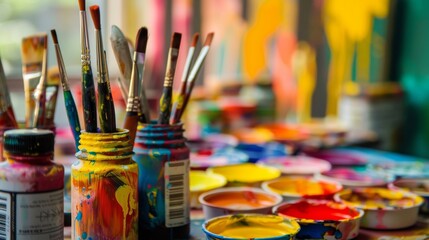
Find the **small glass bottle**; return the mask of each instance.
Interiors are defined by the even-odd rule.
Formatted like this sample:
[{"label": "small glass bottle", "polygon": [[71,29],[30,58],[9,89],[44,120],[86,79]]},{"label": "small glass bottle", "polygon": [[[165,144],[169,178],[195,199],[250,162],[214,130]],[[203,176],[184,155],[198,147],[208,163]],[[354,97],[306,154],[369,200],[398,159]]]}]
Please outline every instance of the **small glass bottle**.
[{"label": "small glass bottle", "polygon": [[138,239],[138,169],[137,165],[131,158],[133,153],[128,130],[121,129],[114,133],[93,133],[82,131],[80,138],[79,152],[75,154],[78,160],[73,163],[71,173],[71,183],[72,239],[125,239],[129,240]]},{"label": "small glass bottle", "polygon": [[183,131],[182,124],[169,125],[147,124],[142,126],[137,133],[134,148],[135,153],[134,158],[139,167],[139,235],[149,239],[187,239],[190,231],[190,212],[189,189],[189,148],[185,145],[186,140],[183,136]]},{"label": "small glass bottle", "polygon": [[0,218],[6,221],[0,221],[0,236],[9,239],[31,240],[38,239],[45,240],[64,239],[64,233],[63,193],[64,183],[64,170],[63,166],[53,162],[54,144],[54,134],[50,130],[26,129],[18,129],[14,130],[9,130],[4,133],[4,154],[6,158],[5,162],[0,163]]}]

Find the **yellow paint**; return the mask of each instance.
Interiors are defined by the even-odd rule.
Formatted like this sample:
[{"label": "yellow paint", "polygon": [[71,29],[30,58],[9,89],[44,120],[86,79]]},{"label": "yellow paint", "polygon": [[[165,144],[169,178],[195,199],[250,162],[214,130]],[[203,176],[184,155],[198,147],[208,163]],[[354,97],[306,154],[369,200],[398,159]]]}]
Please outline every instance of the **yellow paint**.
[{"label": "yellow paint", "polygon": [[190,174],[190,191],[193,192],[198,192],[211,190],[217,188],[224,186],[227,182],[225,177],[219,174],[209,174],[203,171],[191,171]]},{"label": "yellow paint", "polygon": [[248,163],[244,164],[241,164],[209,168],[207,171],[210,173],[216,173],[222,175],[230,182],[253,183],[275,179],[281,175],[281,173],[278,169],[271,167]]},{"label": "yellow paint", "polygon": [[117,201],[120,205],[122,207],[123,215],[123,239],[126,239],[126,219],[127,215],[132,215],[136,210],[137,212],[137,202],[134,198],[133,194],[135,191],[129,185],[125,185],[120,187],[116,190],[115,195]]},{"label": "yellow paint", "polygon": [[299,231],[300,227],[296,221],[284,219],[280,216],[268,215],[235,215],[233,216],[227,216],[216,219],[208,224],[207,229],[209,232],[226,237],[241,239],[246,238],[263,238],[276,237],[290,235],[295,235]]},{"label": "yellow paint", "polygon": [[361,189],[357,189],[353,190],[353,191],[349,189],[344,191],[339,194],[340,199],[344,201],[348,205],[355,207],[359,207],[365,209],[389,209],[408,208],[418,206],[424,202],[423,198],[410,192],[406,191],[385,189],[386,188],[365,188]]},{"label": "yellow paint", "polygon": [[255,82],[256,78],[260,76],[262,72],[266,69],[266,51],[270,39],[274,34],[278,30],[285,18],[285,5],[283,0],[264,0],[258,8],[253,24],[249,28],[247,33],[245,34],[243,42],[243,65],[245,74],[251,82]]},{"label": "yellow paint", "polygon": [[374,17],[383,18],[387,16],[389,9],[389,0],[380,0],[376,1],[370,0],[363,0],[358,2],[351,0],[326,0],[324,4],[323,15],[323,20],[328,43],[331,51],[332,56],[329,68],[328,85],[328,97],[327,116],[336,116],[338,108],[338,103],[344,82],[351,81],[351,69],[353,57],[353,52],[357,50],[357,72],[360,77],[369,80],[370,48],[370,42],[372,38],[372,22]]}]

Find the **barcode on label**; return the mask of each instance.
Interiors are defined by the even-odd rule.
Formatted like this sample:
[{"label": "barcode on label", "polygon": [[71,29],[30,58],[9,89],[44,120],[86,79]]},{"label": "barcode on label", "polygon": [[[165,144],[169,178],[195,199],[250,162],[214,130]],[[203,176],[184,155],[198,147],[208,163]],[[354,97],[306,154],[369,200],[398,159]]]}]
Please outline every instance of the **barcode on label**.
[{"label": "barcode on label", "polygon": [[185,225],[189,222],[189,160],[180,160],[182,161],[166,162],[165,165],[165,197],[166,219],[166,227],[173,227]]},{"label": "barcode on label", "polygon": [[9,194],[0,192],[0,240],[3,240],[10,239],[10,221],[11,201],[11,195]]}]

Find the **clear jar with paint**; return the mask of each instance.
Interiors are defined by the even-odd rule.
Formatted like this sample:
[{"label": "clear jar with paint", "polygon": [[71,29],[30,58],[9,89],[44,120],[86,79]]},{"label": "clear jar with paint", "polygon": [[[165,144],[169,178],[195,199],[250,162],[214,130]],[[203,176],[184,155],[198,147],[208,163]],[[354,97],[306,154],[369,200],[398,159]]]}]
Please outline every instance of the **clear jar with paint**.
[{"label": "clear jar with paint", "polygon": [[189,171],[189,149],[186,145],[186,140],[183,136],[184,129],[181,124],[169,125],[147,124],[140,127],[136,135],[136,139],[134,147],[135,154],[134,159],[139,166],[139,234],[149,239],[187,239],[190,231]]},{"label": "clear jar with paint", "polygon": [[54,144],[54,136],[53,132],[48,130],[28,129],[18,129],[14,130],[9,130],[4,133],[4,154],[7,161],[0,163],[0,220],[0,236],[6,239],[15,239],[30,240],[39,239],[43,240],[48,239],[63,239],[64,218],[63,209],[64,167],[53,162]]},{"label": "clear jar with paint", "polygon": [[73,163],[71,173],[71,182],[72,234],[72,239],[138,239],[138,194],[137,190],[138,178],[138,170],[137,165],[132,159],[132,149],[128,130],[119,129],[114,133],[91,133],[83,131],[80,136],[79,152],[75,154],[78,160]]}]

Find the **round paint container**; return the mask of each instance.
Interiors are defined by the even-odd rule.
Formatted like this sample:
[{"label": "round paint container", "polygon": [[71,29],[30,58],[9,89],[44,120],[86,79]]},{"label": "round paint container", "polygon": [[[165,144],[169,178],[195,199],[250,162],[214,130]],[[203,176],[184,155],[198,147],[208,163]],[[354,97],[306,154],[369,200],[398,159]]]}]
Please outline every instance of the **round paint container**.
[{"label": "round paint container", "polygon": [[308,139],[309,135],[295,126],[291,125],[276,123],[274,124],[268,124],[260,125],[259,128],[267,130],[273,134],[272,140],[278,142],[285,144],[293,144],[300,143]]},{"label": "round paint container", "polygon": [[337,168],[329,171],[324,172],[317,176],[318,178],[336,181],[340,183],[345,187],[349,188],[364,187],[381,187],[386,186],[388,181],[384,178],[375,174],[370,173],[366,172],[358,172],[352,169],[348,168]]},{"label": "round paint container", "polygon": [[349,206],[364,210],[365,213],[361,221],[361,226],[365,228],[378,229],[399,229],[408,227],[414,225],[417,221],[419,208],[423,203],[424,200],[419,196],[407,191],[399,190],[394,190],[383,188],[358,188],[354,189],[347,189],[335,195],[335,200],[343,203]]},{"label": "round paint container", "polygon": [[316,158],[325,160],[329,162],[334,166],[362,166],[367,164],[367,162],[366,158],[361,155],[355,153],[339,150],[327,150],[323,151],[319,151],[315,152],[311,151],[310,152],[306,152],[306,155]]},{"label": "round paint container", "polygon": [[421,212],[427,214],[429,213],[429,179],[425,178],[411,178],[409,179],[399,179],[389,184],[389,188],[394,189],[401,189],[410,191],[420,196],[425,200],[420,209]]},{"label": "round paint container", "polygon": [[270,181],[264,182],[261,187],[266,191],[279,194],[283,196],[284,201],[296,200],[301,198],[314,199],[322,199],[331,200],[335,194],[342,190],[342,185],[337,182],[304,177],[295,176],[293,177],[284,177]]},{"label": "round paint container", "polygon": [[273,207],[278,204],[281,203],[282,199],[278,194],[269,193],[257,188],[238,187],[236,188],[221,188],[204,193],[198,198],[203,208],[205,219],[209,219],[223,215],[243,213],[251,213],[270,214]]},{"label": "round paint container", "polygon": [[210,167],[223,166],[235,164],[239,164],[248,162],[249,156],[242,151],[229,147],[227,148],[223,148],[214,150],[204,149],[190,153],[191,169],[198,170],[204,170]]},{"label": "round paint container", "polygon": [[331,201],[319,200],[300,200],[298,201],[288,202],[275,207],[274,206],[273,213],[288,219],[296,220],[299,224],[301,228],[297,235],[297,238],[302,239],[321,239],[346,240],[355,238],[359,232],[360,220],[364,214],[363,210],[347,207],[349,206]]},{"label": "round paint container", "polygon": [[249,158],[249,162],[254,163],[255,163],[261,159],[273,157],[279,157],[286,156],[287,154],[287,150],[285,146],[285,145],[274,142],[268,142],[270,143],[257,144],[241,143],[236,146],[236,149],[245,153],[248,157]]},{"label": "round paint container", "polygon": [[219,100],[220,108],[223,114],[222,115],[225,125],[225,131],[228,132],[234,129],[246,128],[254,126],[256,123],[256,111],[257,109],[256,104],[243,101],[238,98],[232,97],[226,97]]},{"label": "round paint container", "polygon": [[226,178],[221,175],[217,174],[210,174],[203,171],[190,171],[190,199],[191,203],[190,204],[192,208],[201,208],[201,206],[198,199],[201,194],[208,191],[225,186],[227,182]]},{"label": "round paint container", "polygon": [[400,178],[429,178],[429,163],[425,162],[416,162],[418,161],[408,162],[386,161],[385,162],[381,162],[369,165],[368,168],[369,170],[381,175],[390,176],[395,179]]},{"label": "round paint container", "polygon": [[228,181],[228,186],[240,186],[259,187],[262,182],[274,179],[280,177],[281,173],[278,169],[271,167],[249,163],[242,164],[230,165],[226,166],[212,167],[207,169],[207,172],[211,173],[215,173],[223,175]]},{"label": "round paint container", "polygon": [[277,168],[285,175],[312,175],[330,170],[332,165],[327,161],[310,157],[304,156],[285,156],[283,157],[276,157],[261,159],[259,163]]},{"label": "round paint container", "polygon": [[295,236],[300,229],[299,225],[296,221],[285,219],[279,216],[271,215],[247,214],[242,214],[238,215],[229,215],[211,219],[205,222],[202,227],[205,234],[208,240],[243,240],[247,239],[256,240],[286,240],[295,239]]},{"label": "round paint container", "polygon": [[264,143],[272,141],[274,137],[274,134],[270,131],[266,129],[260,128],[241,128],[230,133],[237,138],[240,142],[248,144],[264,144]]}]

